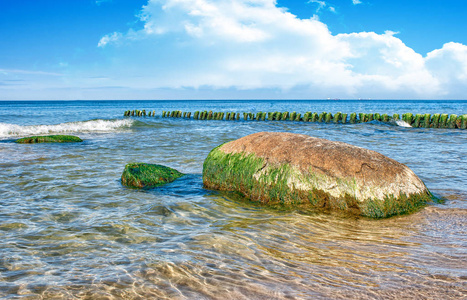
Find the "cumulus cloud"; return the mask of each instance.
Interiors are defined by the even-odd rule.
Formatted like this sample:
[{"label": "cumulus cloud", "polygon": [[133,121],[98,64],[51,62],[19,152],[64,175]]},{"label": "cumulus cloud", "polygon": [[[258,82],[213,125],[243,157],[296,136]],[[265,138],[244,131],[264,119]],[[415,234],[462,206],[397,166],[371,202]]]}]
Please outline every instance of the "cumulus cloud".
[{"label": "cumulus cloud", "polygon": [[354,5],[360,4],[363,3],[359,0],[352,0],[352,1]]},{"label": "cumulus cloud", "polygon": [[[416,98],[456,97],[457,93],[467,91],[467,47],[461,44],[449,43],[442,48],[431,52],[425,57],[404,44],[394,32],[388,31],[382,34],[367,32],[333,35],[325,24],[316,18],[300,19],[285,8],[278,7],[275,0],[150,0],[142,9],[140,17],[144,24],[143,30],[124,33],[112,33],[103,37],[98,44],[103,49],[114,48],[114,60],[126,66],[125,84],[138,88],[197,88],[249,90],[260,89],[281,90],[287,92],[296,90],[307,91],[310,98],[324,97],[330,94],[343,98],[373,97]],[[353,0],[353,4],[359,4],[359,0]]]}]

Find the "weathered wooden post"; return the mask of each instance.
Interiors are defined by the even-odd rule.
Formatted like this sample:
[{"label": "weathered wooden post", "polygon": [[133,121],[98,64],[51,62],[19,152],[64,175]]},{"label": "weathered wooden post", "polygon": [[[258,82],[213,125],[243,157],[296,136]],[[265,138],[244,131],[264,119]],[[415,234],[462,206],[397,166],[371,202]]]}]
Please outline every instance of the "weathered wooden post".
[{"label": "weathered wooden post", "polygon": [[362,123],[366,122],[366,115],[364,113],[360,113],[358,114],[359,120],[359,122]]},{"label": "weathered wooden post", "polygon": [[317,122],[319,117],[317,112],[313,112],[315,113],[312,113],[311,120],[311,122]]},{"label": "weathered wooden post", "polygon": [[431,124],[431,114],[425,114],[424,117],[424,122],[423,124],[425,128],[430,128]]},{"label": "weathered wooden post", "polygon": [[357,115],[355,112],[350,114],[350,118],[349,122],[352,124],[355,124],[357,121]]},{"label": "weathered wooden post", "polygon": [[463,114],[465,115],[462,115],[462,119],[461,126],[460,128],[465,130],[466,128],[467,130],[467,114]]},{"label": "weathered wooden post", "polygon": [[456,127],[456,123],[457,115],[453,114],[451,114],[448,122],[448,128],[453,129],[457,128]]},{"label": "weathered wooden post", "polygon": [[296,112],[295,111],[290,114],[290,119],[289,117],[290,121],[294,121],[296,117]]},{"label": "weathered wooden post", "polygon": [[347,116],[348,114],[347,113],[343,113],[341,118],[342,124],[346,124],[347,122]]},{"label": "weathered wooden post", "polygon": [[[411,113],[407,113],[403,115],[403,119],[407,124],[412,125],[413,121],[413,114]],[[405,115],[405,119],[404,117]]]},{"label": "weathered wooden post", "polygon": [[440,119],[439,128],[446,128],[447,126],[448,114],[441,114]]},{"label": "weathered wooden post", "polygon": [[330,112],[326,114],[325,118],[325,122],[327,123],[331,122],[332,118],[332,114]]},{"label": "weathered wooden post", "polygon": [[337,112],[334,116],[333,118],[333,122],[336,124],[338,124],[341,118],[342,114],[341,112]]},{"label": "weathered wooden post", "polygon": [[318,122],[324,122],[325,116],[326,116],[326,112],[321,112],[323,113],[320,113],[318,118]]},{"label": "weathered wooden post", "polygon": [[440,114],[433,114],[432,118],[431,119],[431,123],[430,127],[433,128],[439,128],[439,124]]},{"label": "weathered wooden post", "polygon": [[421,120],[421,116],[420,114],[416,114],[414,120],[412,124],[412,128],[413,127],[417,128],[420,127]]}]

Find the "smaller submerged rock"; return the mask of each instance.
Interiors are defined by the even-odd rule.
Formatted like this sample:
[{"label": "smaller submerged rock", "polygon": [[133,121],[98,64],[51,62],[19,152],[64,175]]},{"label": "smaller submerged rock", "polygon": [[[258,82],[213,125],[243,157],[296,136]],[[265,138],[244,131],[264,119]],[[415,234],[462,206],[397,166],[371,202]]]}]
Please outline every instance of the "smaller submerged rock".
[{"label": "smaller submerged rock", "polygon": [[15,141],[17,143],[21,143],[25,144],[30,143],[61,143],[76,142],[80,142],[84,141],[80,138],[76,136],[66,135],[49,135],[47,136],[35,136],[22,138]]},{"label": "smaller submerged rock", "polygon": [[121,178],[122,184],[125,186],[139,188],[150,188],[158,186],[167,183],[171,182],[185,175],[177,170],[161,165],[156,164],[138,163],[131,163],[126,165]]}]

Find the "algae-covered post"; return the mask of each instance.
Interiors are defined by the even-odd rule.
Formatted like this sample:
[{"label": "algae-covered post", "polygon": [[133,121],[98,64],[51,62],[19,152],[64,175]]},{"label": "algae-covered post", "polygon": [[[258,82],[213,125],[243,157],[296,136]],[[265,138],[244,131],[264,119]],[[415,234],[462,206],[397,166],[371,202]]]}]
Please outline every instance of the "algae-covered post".
[{"label": "algae-covered post", "polygon": [[457,128],[456,127],[456,125],[457,115],[453,114],[451,114],[449,119],[448,121],[448,125],[447,127],[451,129]]},{"label": "algae-covered post", "polygon": [[346,124],[347,122],[347,116],[348,114],[347,113],[343,113],[342,115],[341,122],[342,120],[342,124]]},{"label": "algae-covered post", "polygon": [[333,122],[337,124],[337,122],[338,124],[341,118],[342,114],[343,113],[339,112],[335,114],[333,120]]},{"label": "algae-covered post", "polygon": [[323,113],[320,113],[318,118],[318,122],[324,122],[324,119],[326,115],[326,112],[321,112]]},{"label": "algae-covered post", "polygon": [[416,114],[414,120],[412,124],[412,128],[413,127],[417,128],[420,127],[421,119],[422,115],[420,114]]},{"label": "algae-covered post", "polygon": [[274,206],[283,206],[294,207],[302,205],[308,205],[321,209],[338,210],[373,218],[383,218],[395,215],[414,212],[434,199],[422,181],[406,166],[379,153],[340,142],[335,142],[299,134],[272,132],[259,132],[217,147],[210,152],[203,165],[203,182],[206,188],[239,192],[251,200]]},{"label": "algae-covered post", "polygon": [[424,122],[423,124],[425,128],[430,128],[431,124],[431,114],[425,114],[424,117]]},{"label": "algae-covered post", "polygon": [[465,130],[466,128],[467,130],[467,114],[463,114],[465,115],[462,115],[461,127],[460,128]]},{"label": "algae-covered post", "polygon": [[315,112],[312,114],[311,121],[314,122],[318,122],[318,120],[319,116],[317,112]]}]

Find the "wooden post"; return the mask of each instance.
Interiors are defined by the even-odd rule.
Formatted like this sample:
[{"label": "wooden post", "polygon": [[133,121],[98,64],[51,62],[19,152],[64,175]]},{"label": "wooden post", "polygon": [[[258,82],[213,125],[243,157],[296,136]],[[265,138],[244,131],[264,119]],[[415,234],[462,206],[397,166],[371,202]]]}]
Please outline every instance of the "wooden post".
[{"label": "wooden post", "polygon": [[341,119],[342,114],[343,113],[339,112],[335,114],[333,118],[333,122],[337,124],[338,124],[340,119]]},{"label": "wooden post", "polygon": [[320,115],[319,113],[318,122],[324,122],[325,116],[326,116],[326,112],[322,112]]},{"label": "wooden post", "polygon": [[348,114],[347,113],[343,113],[342,115],[341,122],[342,120],[342,124],[346,124],[347,122],[347,116]]},{"label": "wooden post", "polygon": [[312,113],[311,120],[311,122],[317,122],[319,117],[317,112],[313,112],[315,113]]},{"label": "wooden post", "polygon": [[456,127],[456,123],[457,115],[453,114],[451,114],[449,119],[448,122],[448,128],[453,129],[457,128]]},{"label": "wooden post", "polygon": [[421,119],[422,116],[420,114],[416,114],[412,126],[413,127],[417,128],[420,127]]},{"label": "wooden post", "polygon": [[431,124],[431,114],[425,114],[424,117],[424,124],[423,124],[425,128],[430,128]]},{"label": "wooden post", "polygon": [[445,128],[447,127],[448,115],[446,114],[441,114],[440,119],[439,128]]},{"label": "wooden post", "polygon": [[465,115],[462,115],[462,119],[461,126],[460,128],[465,130],[466,128],[467,130],[467,114],[463,114]]}]

